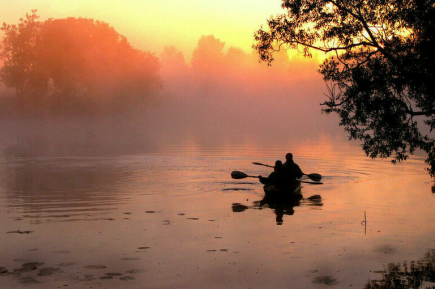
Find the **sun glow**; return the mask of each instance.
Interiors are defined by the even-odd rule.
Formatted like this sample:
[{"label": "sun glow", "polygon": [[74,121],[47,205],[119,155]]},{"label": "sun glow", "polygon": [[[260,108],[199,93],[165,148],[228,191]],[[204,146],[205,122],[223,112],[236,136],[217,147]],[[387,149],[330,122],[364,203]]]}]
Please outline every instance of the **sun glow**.
[{"label": "sun glow", "polygon": [[51,18],[84,17],[107,22],[123,35],[137,48],[154,52],[159,54],[165,46],[175,46],[186,54],[191,54],[199,38],[203,35],[213,35],[226,43],[227,48],[232,46],[240,48],[247,52],[251,50],[254,32],[260,28],[270,16],[282,13],[280,6],[281,1],[275,0],[235,1],[225,0],[221,1],[183,0],[161,1],[157,0],[147,1],[131,0],[123,1],[109,0],[105,1],[93,0],[82,0],[72,1],[50,0],[39,1],[35,0],[15,1],[8,0],[0,2],[0,8],[2,12],[2,18],[4,22],[14,24],[22,17],[33,9],[37,9],[42,21]]}]

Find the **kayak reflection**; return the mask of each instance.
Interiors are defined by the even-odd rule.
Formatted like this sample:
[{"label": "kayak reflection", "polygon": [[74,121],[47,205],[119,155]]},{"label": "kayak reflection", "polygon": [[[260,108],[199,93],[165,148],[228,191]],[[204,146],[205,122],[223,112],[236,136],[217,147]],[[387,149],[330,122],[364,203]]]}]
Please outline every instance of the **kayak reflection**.
[{"label": "kayak reflection", "polygon": [[243,212],[248,209],[266,209],[268,208],[273,210],[276,217],[276,225],[282,225],[283,223],[284,215],[294,215],[294,207],[303,205],[312,206],[323,206],[322,199],[320,195],[314,195],[309,197],[305,199],[300,192],[296,194],[282,192],[278,192],[271,190],[267,185],[263,187],[265,193],[263,199],[256,201],[254,201],[252,206],[248,206],[238,203],[232,203],[232,211],[236,213]]}]

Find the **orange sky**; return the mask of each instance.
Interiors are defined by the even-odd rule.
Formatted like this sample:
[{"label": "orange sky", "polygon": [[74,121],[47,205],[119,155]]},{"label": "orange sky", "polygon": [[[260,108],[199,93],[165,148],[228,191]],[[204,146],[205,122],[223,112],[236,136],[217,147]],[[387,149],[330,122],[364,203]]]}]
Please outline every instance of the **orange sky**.
[{"label": "orange sky", "polygon": [[253,34],[269,17],[283,12],[280,0],[218,0],[122,0],[31,0],[1,0],[0,5],[1,21],[13,24],[32,9],[37,9],[42,20],[49,18],[80,17],[92,18],[106,22],[113,26],[118,32],[126,36],[129,41],[137,48],[157,53],[161,52],[165,46],[174,46],[185,54],[189,58],[201,35],[213,35],[226,43],[226,48],[233,46],[249,52],[253,41]]}]

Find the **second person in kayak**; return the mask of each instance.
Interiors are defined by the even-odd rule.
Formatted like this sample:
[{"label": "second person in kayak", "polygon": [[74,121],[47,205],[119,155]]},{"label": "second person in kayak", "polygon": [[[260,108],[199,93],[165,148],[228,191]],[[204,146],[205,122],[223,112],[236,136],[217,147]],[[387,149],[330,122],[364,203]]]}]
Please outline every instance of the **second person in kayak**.
[{"label": "second person in kayak", "polygon": [[285,157],[286,158],[286,162],[282,165],[283,172],[285,176],[285,178],[289,180],[290,182],[294,182],[295,181],[303,176],[303,173],[298,165],[293,161],[293,157],[292,153],[287,153]]},{"label": "second person in kayak", "polygon": [[282,162],[278,159],[275,163],[274,170],[268,177],[265,177],[259,176],[259,179],[262,184],[269,185],[273,185],[282,186],[285,184],[286,180],[286,174],[284,171]]}]

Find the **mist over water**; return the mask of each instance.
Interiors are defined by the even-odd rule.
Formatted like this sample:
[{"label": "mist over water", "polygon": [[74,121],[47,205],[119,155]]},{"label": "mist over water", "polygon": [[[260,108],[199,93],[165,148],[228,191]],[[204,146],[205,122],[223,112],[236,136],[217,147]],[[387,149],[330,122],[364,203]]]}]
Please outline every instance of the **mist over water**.
[{"label": "mist over water", "polygon": [[227,53],[221,55],[220,60],[206,55],[201,57],[201,53],[194,54],[196,61],[202,61],[200,65],[193,62],[191,68],[182,62],[174,60],[176,53],[169,57],[163,58],[162,65],[167,103],[162,103],[162,107],[155,110],[155,119],[167,127],[167,131],[180,131],[204,139],[226,139],[236,136],[240,138],[254,135],[269,141],[296,137],[309,138],[324,133],[334,133],[338,132],[332,124],[338,124],[334,117],[329,118],[321,114],[320,103],[325,99],[323,93],[326,87],[321,78],[316,72],[316,65],[309,61],[295,57],[293,61],[288,60],[286,52],[282,52],[272,67],[258,61],[256,55],[248,55],[232,47]]},{"label": "mist over water", "polygon": [[1,139],[9,152],[42,155],[91,155],[132,153],[156,148],[162,144],[182,142],[195,142],[201,145],[211,147],[229,143],[264,143],[273,146],[273,142],[280,142],[290,140],[309,141],[326,135],[344,140],[344,134],[338,126],[338,120],[335,116],[322,114],[320,103],[325,100],[326,85],[316,71],[317,66],[316,61],[295,56],[290,59],[285,51],[278,54],[272,67],[258,62],[256,54],[248,54],[236,48],[224,49],[224,43],[212,36],[204,36],[199,41],[190,61],[185,59],[182,53],[173,47],[166,48],[160,56],[163,90],[148,97],[148,100],[133,105],[129,104],[128,91],[124,91],[124,103],[120,102],[117,107],[104,111],[100,109],[80,114],[74,113],[66,113],[22,114],[17,117],[4,115],[1,124]]},{"label": "mist over water", "polygon": [[[189,61],[174,47],[168,47],[159,55],[161,80],[163,89],[132,105],[127,94],[119,106],[99,108],[95,111],[89,110],[82,113],[62,113],[46,111],[27,114],[6,111],[8,101],[2,101],[4,113],[0,118],[0,148],[5,158],[22,158],[57,157],[61,158],[80,157],[119,157],[147,153],[175,152],[179,150],[184,154],[197,150],[206,151],[208,156],[215,157],[222,151],[231,151],[231,155],[237,153],[241,156],[264,156],[267,150],[271,158],[267,161],[272,164],[276,159],[281,158],[289,151],[302,158],[309,157],[312,169],[323,170],[320,165],[329,159],[336,161],[341,159],[340,151],[354,150],[363,155],[358,142],[349,142],[346,134],[339,125],[338,116],[321,114],[321,104],[325,99],[326,85],[316,70],[318,65],[315,59],[307,59],[297,55],[289,56],[285,50],[277,53],[272,67],[260,62],[254,53],[248,54],[234,47],[226,49],[224,43],[212,36],[203,36]],[[10,99],[14,93],[2,87],[2,100]],[[339,161],[334,170],[341,171]],[[355,169],[358,173],[361,168],[357,165]]]}]

